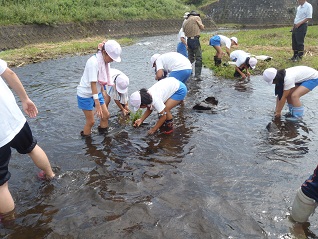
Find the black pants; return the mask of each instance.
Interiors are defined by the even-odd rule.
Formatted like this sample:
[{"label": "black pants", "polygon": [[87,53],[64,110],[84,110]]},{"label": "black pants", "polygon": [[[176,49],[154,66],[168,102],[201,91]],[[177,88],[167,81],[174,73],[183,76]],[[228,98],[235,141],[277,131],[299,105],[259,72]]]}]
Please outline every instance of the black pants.
[{"label": "black pants", "polygon": [[304,40],[307,32],[307,28],[308,24],[306,23],[305,23],[300,26],[301,27],[295,28],[293,29],[292,36],[292,48],[294,52],[294,57],[296,54],[300,57],[302,57],[304,50]]}]

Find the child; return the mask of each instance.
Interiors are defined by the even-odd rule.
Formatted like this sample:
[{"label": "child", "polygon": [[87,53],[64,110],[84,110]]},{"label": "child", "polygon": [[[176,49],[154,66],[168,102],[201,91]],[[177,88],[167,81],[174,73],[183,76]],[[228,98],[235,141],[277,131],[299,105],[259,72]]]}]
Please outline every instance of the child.
[{"label": "child", "polygon": [[281,117],[281,112],[287,100],[289,111],[289,116],[285,119],[292,120],[297,120],[301,119],[304,114],[304,108],[301,103],[300,98],[315,88],[318,84],[318,71],[310,67],[304,66],[296,66],[285,69],[279,70],[274,68],[270,68],[266,69],[263,73],[263,77],[265,81],[269,84],[275,84],[275,94],[277,97],[275,113],[275,117]]},{"label": "child", "polygon": [[[14,219],[14,202],[8,187],[8,182],[11,176],[10,172],[8,170],[8,166],[11,156],[11,148],[16,149],[21,154],[28,154],[38,168],[43,170],[37,175],[42,179],[51,179],[55,176],[47,156],[43,150],[37,145],[37,140],[33,137],[32,132],[25,117],[17,104],[14,96],[7,84],[12,88],[20,98],[24,112],[30,117],[36,117],[38,111],[34,103],[29,98],[21,82],[16,74],[8,67],[6,62],[0,59],[0,123],[0,204],[0,222],[5,223],[10,220]],[[6,84],[3,80],[4,79],[8,83]]]},{"label": "child", "polygon": [[147,117],[151,114],[153,110],[157,110],[159,118],[155,126],[151,128],[148,132],[148,134],[154,134],[160,127],[160,131],[166,134],[169,134],[173,132],[173,118],[171,113],[171,109],[178,105],[185,97],[187,93],[187,89],[184,83],[178,80],[173,77],[168,77],[159,81],[152,86],[148,90],[144,88],[140,90],[133,93],[130,97],[130,103],[136,112],[139,108],[147,108],[142,117],[134,122],[134,126],[136,127],[140,126]]},{"label": "child", "polygon": [[[230,55],[230,59],[235,62],[235,70],[234,77],[242,77],[242,79],[244,79],[248,76],[250,76],[248,69],[255,69],[257,63],[257,59],[253,57],[250,57],[249,54],[242,50],[234,50]],[[246,74],[243,73],[245,69],[246,73]]]},{"label": "child", "polygon": [[214,36],[210,38],[209,45],[213,46],[215,48],[216,52],[216,53],[214,57],[215,66],[220,66],[222,62],[222,58],[224,54],[221,47],[225,45],[227,55],[230,56],[230,50],[231,46],[236,45],[238,45],[238,39],[235,37],[228,38],[228,37],[221,35],[214,35]]},{"label": "child", "polygon": [[159,54],[154,54],[151,58],[151,64],[155,69],[155,80],[160,80],[166,77],[167,73],[169,77],[173,77],[179,80],[184,83],[187,81],[190,76],[192,72],[192,66],[188,58],[179,53],[175,52],[167,52],[169,53]]},{"label": "child", "polygon": [[99,49],[97,53],[89,58],[86,64],[83,75],[79,84],[77,88],[77,93],[78,107],[83,110],[86,119],[86,123],[83,130],[80,134],[84,137],[91,135],[91,130],[95,122],[93,108],[95,107],[96,111],[96,115],[100,118],[100,125],[98,128],[99,132],[102,133],[107,132],[108,126],[109,113],[104,100],[102,93],[105,85],[113,85],[113,83],[110,74],[109,63],[114,61],[119,62],[121,61],[121,57],[120,57],[122,50],[120,45],[114,40],[109,40],[102,44],[99,45]]},{"label": "child", "polygon": [[[178,36],[177,52],[183,55],[188,58],[187,45],[187,39],[183,30],[183,23],[182,26],[179,31]],[[184,23],[188,17],[189,12],[186,12],[183,17],[184,19]]]},{"label": "child", "polygon": [[113,98],[116,104],[122,112],[124,116],[129,114],[130,112],[128,105],[128,92],[129,78],[124,73],[119,70],[112,68],[110,70],[110,74],[114,83],[112,86],[106,85],[106,91],[104,95],[104,97],[107,108],[110,102],[111,98]]}]

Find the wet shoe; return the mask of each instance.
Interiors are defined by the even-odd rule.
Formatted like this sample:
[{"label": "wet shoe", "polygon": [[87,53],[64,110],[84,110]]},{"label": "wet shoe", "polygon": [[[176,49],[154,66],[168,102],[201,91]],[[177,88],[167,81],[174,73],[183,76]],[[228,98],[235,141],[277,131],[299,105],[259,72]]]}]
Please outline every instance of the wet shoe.
[{"label": "wet shoe", "polygon": [[287,121],[294,122],[298,122],[302,121],[302,117],[289,116],[285,118]]},{"label": "wet shoe", "polygon": [[99,134],[107,134],[108,132],[108,127],[104,128],[103,128],[99,126],[98,125],[98,130]]},{"label": "wet shoe", "polygon": [[171,120],[167,120],[165,123],[166,127],[165,125],[165,130],[161,133],[167,134],[171,134],[173,131],[173,121]]},{"label": "wet shoe", "polygon": [[83,131],[81,131],[80,134],[82,138],[87,138],[91,136],[89,135],[85,135]]}]

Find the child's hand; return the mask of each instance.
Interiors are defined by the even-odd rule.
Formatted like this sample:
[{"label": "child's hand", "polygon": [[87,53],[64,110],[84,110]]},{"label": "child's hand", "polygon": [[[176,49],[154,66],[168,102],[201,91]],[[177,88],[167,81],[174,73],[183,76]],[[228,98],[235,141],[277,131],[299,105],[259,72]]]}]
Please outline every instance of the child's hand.
[{"label": "child's hand", "polygon": [[149,131],[148,129],[148,133],[147,131],[148,135],[151,135],[155,133],[157,131],[152,129],[152,127]]},{"label": "child's hand", "polygon": [[96,114],[98,118],[103,118],[103,114],[102,109],[100,105],[96,105],[95,108],[95,114]]},{"label": "child's hand", "polygon": [[138,127],[142,124],[142,120],[141,119],[137,119],[134,123],[133,127],[134,125],[134,127]]},{"label": "child's hand", "polygon": [[125,116],[130,114],[130,111],[124,108],[122,111],[123,115]]}]

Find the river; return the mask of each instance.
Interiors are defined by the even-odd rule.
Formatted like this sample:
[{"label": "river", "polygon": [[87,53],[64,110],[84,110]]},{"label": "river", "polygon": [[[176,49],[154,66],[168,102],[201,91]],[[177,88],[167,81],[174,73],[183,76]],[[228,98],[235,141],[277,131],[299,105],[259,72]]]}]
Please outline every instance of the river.
[{"label": "river", "polygon": [[[296,191],[317,165],[317,106],[318,95],[315,90],[301,98],[306,110],[303,122],[294,123],[283,120],[273,121],[273,113],[275,106],[274,87],[266,84],[260,75],[251,76],[250,81],[244,81],[216,78],[210,70],[203,68],[202,81],[189,80],[187,84],[189,91],[184,103],[173,110],[175,129],[172,135],[157,134],[147,137],[147,129],[155,123],[157,114],[152,114],[147,120],[148,124],[136,129],[117,117],[118,109],[113,101],[110,105],[111,118],[109,133],[105,136],[97,134],[97,121],[91,139],[82,139],[79,134],[85,122],[84,114],[77,108],[76,89],[89,55],[57,59],[13,69],[21,79],[30,97],[38,107],[39,113],[37,118],[28,120],[34,135],[49,157],[57,177],[51,182],[42,182],[35,177],[38,170],[27,156],[13,152],[10,167],[11,177],[9,185],[16,204],[17,219],[11,228],[0,227],[0,238],[121,238],[172,238],[177,239],[214,238],[291,238],[299,233],[311,238],[318,238],[317,214],[311,217],[310,222],[301,226],[293,223],[289,218],[292,203]],[[176,35],[140,38],[134,45],[123,47],[122,63],[112,63],[112,67],[121,70],[130,77],[129,93],[144,87],[148,88],[155,83],[153,70],[150,65],[151,54],[176,50]],[[195,111],[192,106],[208,97],[216,97],[218,105],[207,111]]]}]

